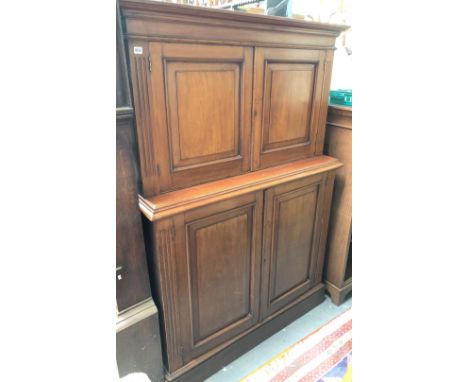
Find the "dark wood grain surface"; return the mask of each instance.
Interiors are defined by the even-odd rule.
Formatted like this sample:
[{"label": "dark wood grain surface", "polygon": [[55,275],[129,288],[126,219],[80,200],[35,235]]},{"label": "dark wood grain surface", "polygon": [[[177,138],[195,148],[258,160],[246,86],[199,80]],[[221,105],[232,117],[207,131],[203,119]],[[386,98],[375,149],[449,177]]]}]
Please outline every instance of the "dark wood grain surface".
[{"label": "dark wood grain surface", "polygon": [[138,207],[138,189],[137,185],[138,171],[136,160],[136,147],[132,116],[127,114],[125,118],[120,114],[116,128],[117,133],[116,148],[117,157],[116,163],[116,264],[118,269],[117,273],[116,288],[117,306],[120,311],[126,309],[151,296],[146,259],[146,254],[142,229],[142,222]]},{"label": "dark wood grain surface", "polygon": [[331,296],[333,302],[337,305],[341,304],[352,288],[351,258],[349,258],[352,229],[352,109],[347,107],[330,106],[327,125],[326,148],[328,154],[338,157],[345,165],[337,170],[331,214],[331,218],[327,252],[326,279],[327,290]]}]

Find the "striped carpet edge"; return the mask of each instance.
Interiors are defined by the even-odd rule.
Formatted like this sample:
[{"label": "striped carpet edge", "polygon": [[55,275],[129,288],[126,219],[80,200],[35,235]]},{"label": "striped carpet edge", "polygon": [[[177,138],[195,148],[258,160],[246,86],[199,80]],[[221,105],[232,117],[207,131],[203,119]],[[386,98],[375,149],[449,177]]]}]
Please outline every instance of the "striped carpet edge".
[{"label": "striped carpet edge", "polygon": [[292,345],[256,370],[241,380],[242,382],[314,382],[324,375],[351,352],[352,348],[352,322],[351,307],[304,338]]}]

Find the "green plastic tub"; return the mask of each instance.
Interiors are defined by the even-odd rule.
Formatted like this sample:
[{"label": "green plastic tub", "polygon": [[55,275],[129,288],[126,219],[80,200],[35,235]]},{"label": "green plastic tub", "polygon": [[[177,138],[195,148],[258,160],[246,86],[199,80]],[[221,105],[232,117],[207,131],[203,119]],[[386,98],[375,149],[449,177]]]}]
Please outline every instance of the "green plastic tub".
[{"label": "green plastic tub", "polygon": [[352,106],[352,90],[350,89],[340,89],[338,90],[331,90],[329,96],[329,104],[339,105],[344,106]]}]

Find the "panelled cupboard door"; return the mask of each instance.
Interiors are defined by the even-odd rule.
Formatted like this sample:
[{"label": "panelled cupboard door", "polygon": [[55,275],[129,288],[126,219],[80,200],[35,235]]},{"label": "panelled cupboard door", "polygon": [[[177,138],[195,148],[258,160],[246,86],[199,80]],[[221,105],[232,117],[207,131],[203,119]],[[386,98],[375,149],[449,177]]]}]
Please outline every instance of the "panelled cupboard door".
[{"label": "panelled cupboard door", "polygon": [[171,277],[177,281],[178,296],[175,301],[179,324],[174,334],[182,350],[183,364],[228,341],[257,323],[259,319],[262,212],[262,192],[249,194],[187,212],[175,219],[176,256],[178,260],[177,270]]},{"label": "panelled cupboard door", "polygon": [[255,48],[254,102],[253,118],[254,130],[253,170],[268,167],[312,156],[321,154],[325,129],[325,120],[327,111],[328,95],[327,91],[330,81],[332,53],[324,50],[289,49],[277,48]]},{"label": "panelled cupboard door", "polygon": [[267,190],[265,194],[265,205],[263,239],[262,304],[261,317],[265,318],[291,303],[295,302],[321,282],[321,268],[323,264],[320,241],[323,231],[327,229],[323,225],[327,212],[326,191],[326,173],[285,184]]},{"label": "panelled cupboard door", "polygon": [[[253,48],[247,47],[151,42],[147,43],[134,41],[129,44],[135,93],[135,99],[142,166],[144,195],[152,195],[246,172],[250,167],[250,146],[252,98]],[[138,47],[142,48],[143,54],[139,53]]]}]

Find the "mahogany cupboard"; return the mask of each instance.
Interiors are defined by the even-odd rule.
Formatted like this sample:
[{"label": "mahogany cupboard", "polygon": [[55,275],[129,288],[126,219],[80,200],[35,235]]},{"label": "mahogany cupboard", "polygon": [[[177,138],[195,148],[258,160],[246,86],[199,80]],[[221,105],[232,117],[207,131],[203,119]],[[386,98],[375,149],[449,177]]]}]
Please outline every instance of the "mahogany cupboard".
[{"label": "mahogany cupboard", "polygon": [[328,95],[335,39],[345,27],[264,16],[138,0],[121,1],[131,74],[141,172],[142,190],[139,200],[140,209],[147,219],[146,234],[152,292],[161,310],[166,380],[189,381],[201,380],[322,301],[324,297],[322,278],[327,230],[335,171],[342,164],[336,159],[323,155]]}]

